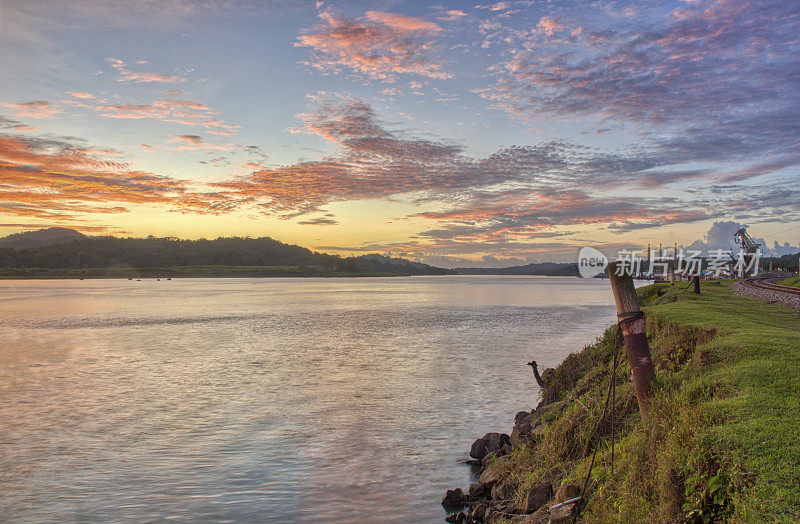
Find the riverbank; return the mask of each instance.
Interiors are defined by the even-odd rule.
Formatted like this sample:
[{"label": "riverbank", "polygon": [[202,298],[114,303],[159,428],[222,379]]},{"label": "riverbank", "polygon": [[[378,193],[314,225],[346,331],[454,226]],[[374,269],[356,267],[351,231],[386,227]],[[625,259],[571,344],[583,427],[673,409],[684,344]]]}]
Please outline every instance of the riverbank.
[{"label": "riverbank", "polygon": [[[633,392],[623,348],[619,348],[620,362],[615,378],[616,400],[609,422],[596,430],[611,379],[611,360],[617,340],[616,326],[609,328],[597,342],[566,358],[559,366],[543,373],[542,403],[534,411],[518,413],[510,436],[493,436],[473,446],[472,454],[481,464],[480,477],[466,492],[466,514],[487,522],[528,522],[569,521],[580,503],[582,522],[706,522],[726,520],[749,522],[794,522],[800,519],[800,325],[800,315],[781,306],[737,295],[730,289],[733,282],[703,282],[699,296],[668,284],[654,284],[637,290],[646,316],[647,332],[657,372],[657,386],[650,416],[642,422]],[[581,493],[595,446],[597,453],[586,493]],[[550,512],[550,506],[578,496],[583,499]],[[460,504],[460,494],[449,493],[452,511]],[[612,469],[611,432],[616,434]]]}]

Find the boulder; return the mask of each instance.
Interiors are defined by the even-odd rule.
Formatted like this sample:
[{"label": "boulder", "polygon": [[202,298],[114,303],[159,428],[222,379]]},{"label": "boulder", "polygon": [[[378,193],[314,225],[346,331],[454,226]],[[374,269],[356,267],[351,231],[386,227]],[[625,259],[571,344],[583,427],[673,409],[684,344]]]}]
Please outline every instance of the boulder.
[{"label": "boulder", "polygon": [[487,433],[483,438],[478,439],[471,445],[470,456],[479,460],[483,459],[488,453],[499,452],[506,446],[510,446],[510,439],[508,435],[503,433]]},{"label": "boulder", "polygon": [[555,499],[556,503],[563,502],[579,496],[581,492],[581,488],[573,484],[568,484],[566,483],[561,485],[556,494]]},{"label": "boulder", "polygon": [[474,508],[471,514],[471,518],[476,521],[480,522],[484,520],[485,514],[489,506],[485,503],[478,503]]},{"label": "boulder", "polygon": [[503,478],[500,472],[496,468],[489,466],[482,472],[479,478],[479,483],[482,484],[490,489],[498,482]]},{"label": "boulder", "polygon": [[442,500],[441,504],[447,509],[459,509],[465,505],[466,505],[466,498],[463,492],[460,488],[457,488],[452,490],[448,490]]},{"label": "boulder", "polygon": [[481,464],[485,467],[489,466],[493,461],[494,459],[498,457],[497,453],[489,453],[481,460]]},{"label": "boulder", "polygon": [[575,515],[577,511],[576,503],[561,506],[550,511],[550,515],[549,524],[572,524]]},{"label": "boulder", "polygon": [[526,422],[522,424],[515,425],[510,436],[510,446],[515,447],[528,442],[531,440],[530,437],[532,430],[531,426]]},{"label": "boulder", "polygon": [[468,492],[469,497],[474,500],[484,498],[488,495],[488,490],[486,485],[479,483],[474,483],[470,485]]},{"label": "boulder", "polygon": [[524,411],[520,411],[515,415],[514,424],[517,425],[522,424],[520,423],[526,422],[530,423],[530,418],[532,414],[531,412]]},{"label": "boulder", "polygon": [[491,490],[491,498],[494,500],[507,500],[513,497],[519,484],[510,479],[506,479],[496,483]]},{"label": "boulder", "polygon": [[544,483],[533,487],[525,496],[523,500],[523,511],[527,514],[534,513],[552,498],[553,494],[552,484],[548,483]]},{"label": "boulder", "polygon": [[465,513],[461,512],[454,512],[447,516],[445,519],[446,522],[459,524],[463,523],[466,518]]}]

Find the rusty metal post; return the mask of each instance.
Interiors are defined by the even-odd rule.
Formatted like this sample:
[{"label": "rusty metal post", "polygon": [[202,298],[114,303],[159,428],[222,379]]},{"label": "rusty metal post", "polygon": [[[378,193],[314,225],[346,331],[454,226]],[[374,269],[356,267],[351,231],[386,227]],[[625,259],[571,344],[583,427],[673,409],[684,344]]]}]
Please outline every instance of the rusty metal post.
[{"label": "rusty metal post", "polygon": [[641,416],[646,417],[649,410],[649,400],[652,396],[652,384],[655,377],[655,372],[645,331],[645,323],[644,316],[640,308],[636,294],[632,277],[629,273],[618,274],[619,262],[611,262],[608,267],[610,281],[615,301],[626,350]]},{"label": "rusty metal post", "polygon": [[700,279],[699,275],[695,275],[692,277],[693,289],[694,293],[699,294],[700,294]]}]

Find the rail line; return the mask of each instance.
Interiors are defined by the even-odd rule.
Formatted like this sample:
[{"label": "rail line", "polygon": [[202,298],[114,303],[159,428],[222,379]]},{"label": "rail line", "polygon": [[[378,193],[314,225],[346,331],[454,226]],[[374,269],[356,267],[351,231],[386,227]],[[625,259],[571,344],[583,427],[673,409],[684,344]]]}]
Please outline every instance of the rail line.
[{"label": "rail line", "polygon": [[766,282],[761,280],[753,279],[745,279],[741,282],[748,286],[754,287],[792,294],[796,295],[800,295],[800,288],[775,284]]}]

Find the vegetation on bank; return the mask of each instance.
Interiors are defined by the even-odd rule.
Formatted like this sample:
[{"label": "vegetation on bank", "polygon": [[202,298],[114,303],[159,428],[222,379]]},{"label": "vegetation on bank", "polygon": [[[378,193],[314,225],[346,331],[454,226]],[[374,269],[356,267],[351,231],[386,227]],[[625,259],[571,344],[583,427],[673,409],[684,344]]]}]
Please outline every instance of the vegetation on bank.
[{"label": "vegetation on bank", "polygon": [[89,237],[65,228],[51,228],[46,230],[11,235],[0,240],[0,277],[13,278],[92,278],[105,277],[114,278],[167,276],[172,277],[271,276],[351,276],[428,275],[449,274],[447,270],[408,260],[372,254],[355,257],[346,257],[316,252],[299,246],[286,244],[268,237],[254,238],[230,237],[211,240],[184,240],[176,238],[141,238]]},{"label": "vegetation on bank", "polygon": [[537,439],[515,448],[510,455],[496,461],[494,466],[518,482],[517,505],[532,486],[546,482],[583,485],[594,445],[599,446],[582,516],[589,522],[797,522],[800,512],[800,315],[783,307],[739,296],[730,290],[731,282],[703,282],[700,296],[683,290],[685,286],[654,284],[637,290],[646,315],[648,336],[657,370],[657,386],[650,416],[642,422],[631,384],[623,346],[616,378],[616,407],[612,414],[616,427],[615,465],[611,471],[610,423],[605,423],[593,437],[593,430],[600,416],[611,376],[611,362],[617,335],[615,325],[597,341],[545,373],[546,395],[556,401],[535,411],[543,423]]}]

